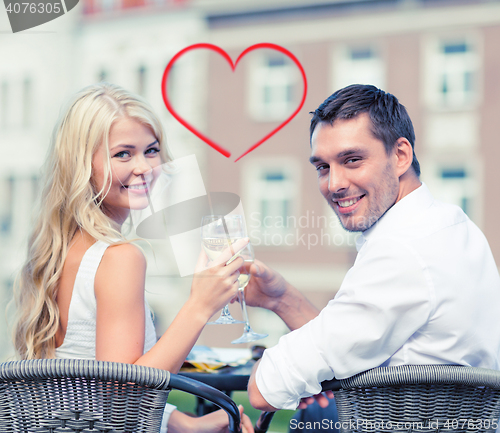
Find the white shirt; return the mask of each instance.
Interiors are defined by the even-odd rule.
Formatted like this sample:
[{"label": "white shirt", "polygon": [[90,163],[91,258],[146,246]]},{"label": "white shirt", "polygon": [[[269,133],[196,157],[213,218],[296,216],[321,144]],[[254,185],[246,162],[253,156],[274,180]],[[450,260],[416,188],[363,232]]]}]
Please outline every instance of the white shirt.
[{"label": "white shirt", "polygon": [[361,235],[357,243],[358,255],[352,268],[348,271],[339,291],[317,317],[302,327],[282,337],[276,346],[266,350],[256,374],[256,382],[260,392],[269,404],[280,409],[295,409],[301,398],[319,393],[321,381],[334,378],[342,379],[375,367],[408,364],[455,364],[500,370],[500,321],[498,315],[500,304],[500,277],[487,241],[483,234],[459,207],[435,201],[426,186],[422,185],[395,204],[376,224]]}]

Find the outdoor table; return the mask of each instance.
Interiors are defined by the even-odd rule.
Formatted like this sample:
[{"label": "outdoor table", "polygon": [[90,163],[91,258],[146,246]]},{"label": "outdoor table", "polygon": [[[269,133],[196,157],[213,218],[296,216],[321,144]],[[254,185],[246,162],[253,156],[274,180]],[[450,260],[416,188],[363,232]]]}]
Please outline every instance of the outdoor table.
[{"label": "outdoor table", "polygon": [[[246,391],[251,372],[256,360],[251,358],[246,364],[235,367],[228,366],[209,372],[184,372],[181,370],[179,374],[199,381],[226,393],[229,397],[233,391]],[[208,403],[201,398],[197,398],[196,415],[201,416],[219,408]]]}]

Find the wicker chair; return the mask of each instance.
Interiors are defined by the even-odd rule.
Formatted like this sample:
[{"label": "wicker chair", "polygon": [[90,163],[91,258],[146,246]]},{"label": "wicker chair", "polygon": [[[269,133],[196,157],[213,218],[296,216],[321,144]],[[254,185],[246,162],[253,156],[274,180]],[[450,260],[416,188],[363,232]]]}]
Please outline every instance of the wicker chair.
[{"label": "wicker chair", "polygon": [[460,366],[435,365],[415,366],[414,364],[394,367],[376,368],[340,381],[341,389],[335,393],[341,431],[346,432],[469,432],[473,431],[494,432],[498,426],[500,415],[500,372],[484,369]]},{"label": "wicker chair", "polygon": [[178,389],[206,399],[218,405],[228,413],[230,421],[230,432],[241,433],[239,412],[234,402],[222,392],[194,380],[172,374],[167,371],[134,365],[88,360],[51,359],[47,360],[17,361],[0,364],[0,433],[61,433],[65,432],[92,433],[159,433],[163,411],[170,389]]},{"label": "wicker chair", "polygon": [[[427,433],[438,432],[494,432],[499,425],[500,411],[500,371],[496,371],[462,366],[436,365],[406,365],[393,367],[379,367],[339,381],[335,380],[322,383],[323,390],[334,390],[339,419],[337,425],[342,433],[355,432]],[[269,413],[263,413],[261,419],[265,427],[255,432],[266,432],[269,421]]]}]

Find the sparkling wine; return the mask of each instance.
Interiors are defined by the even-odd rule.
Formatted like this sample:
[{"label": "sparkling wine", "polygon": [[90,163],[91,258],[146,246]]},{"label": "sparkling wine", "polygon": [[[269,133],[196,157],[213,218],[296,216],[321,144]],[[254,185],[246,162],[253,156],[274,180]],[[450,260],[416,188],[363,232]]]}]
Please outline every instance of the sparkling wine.
[{"label": "sparkling wine", "polygon": [[210,260],[214,260],[231,244],[233,244],[238,241],[241,237],[239,238],[232,238],[229,240],[226,238],[206,238],[202,239],[203,245],[204,250]]},{"label": "sparkling wine", "polygon": [[241,273],[239,277],[238,276],[239,289],[241,290],[245,288],[248,283],[250,279],[250,275]]}]

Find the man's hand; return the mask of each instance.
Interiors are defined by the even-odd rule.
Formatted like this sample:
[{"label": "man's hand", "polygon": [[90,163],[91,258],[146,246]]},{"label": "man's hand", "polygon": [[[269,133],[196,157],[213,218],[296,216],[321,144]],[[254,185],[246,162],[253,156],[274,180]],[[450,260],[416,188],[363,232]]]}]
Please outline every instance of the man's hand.
[{"label": "man's hand", "polygon": [[287,291],[287,283],[280,274],[267,266],[259,260],[255,260],[254,263],[245,263],[244,266],[249,270],[252,277],[249,283],[245,289],[245,298],[247,305],[264,308],[269,310],[274,311],[279,307],[280,301]]},{"label": "man's hand", "polygon": [[276,271],[269,267],[259,260],[255,260],[254,263],[245,263],[243,267],[250,270],[251,277],[249,283],[245,289],[245,298],[247,305],[264,308],[275,312],[285,323],[292,330],[299,328],[319,314],[319,310],[310,303],[304,295],[291,285]]},{"label": "man's hand", "polygon": [[326,391],[326,392],[302,399],[297,408],[298,409],[304,409],[315,402],[317,402],[321,408],[327,408],[330,402],[329,399],[333,399],[334,395],[332,391]]}]

